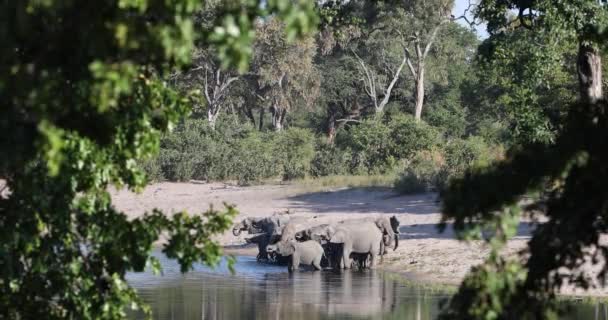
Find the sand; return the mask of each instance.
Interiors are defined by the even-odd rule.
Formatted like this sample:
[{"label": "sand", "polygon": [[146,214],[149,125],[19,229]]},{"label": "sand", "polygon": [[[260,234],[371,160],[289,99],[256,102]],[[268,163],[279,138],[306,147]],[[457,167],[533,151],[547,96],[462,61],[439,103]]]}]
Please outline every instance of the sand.
[{"label": "sand", "polygon": [[[436,226],[441,216],[437,195],[432,193],[408,196],[400,196],[387,188],[344,188],[313,192],[309,188],[296,185],[269,185],[242,187],[219,183],[158,183],[150,185],[140,194],[134,194],[126,190],[111,191],[115,206],[133,218],[153,209],[158,208],[169,214],[185,210],[191,213],[203,212],[211,206],[222,208],[224,203],[235,204],[240,213],[235,221],[252,216],[265,216],[287,211],[295,217],[305,217],[323,223],[347,219],[381,215],[396,215],[401,223],[399,248],[395,251],[390,251],[381,267],[388,270],[413,275],[418,279],[435,284],[458,284],[471,267],[482,262],[489,250],[482,242],[465,243],[455,239],[453,231],[448,228],[444,233],[439,233]],[[215,239],[225,246],[226,253],[251,255],[257,253],[257,247],[245,244],[246,233],[236,238],[228,231]],[[531,225],[522,222],[515,238],[508,245],[507,251],[513,253],[525,247],[526,243],[530,236]],[[565,287],[564,294],[587,295],[608,295],[608,290],[596,289],[587,292]]]}]

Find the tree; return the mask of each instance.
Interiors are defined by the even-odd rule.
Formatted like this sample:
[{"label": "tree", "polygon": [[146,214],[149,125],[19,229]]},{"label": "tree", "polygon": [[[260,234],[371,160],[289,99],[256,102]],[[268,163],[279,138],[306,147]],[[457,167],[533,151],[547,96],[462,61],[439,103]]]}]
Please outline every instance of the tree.
[{"label": "tree", "polygon": [[[361,76],[361,82],[363,83],[365,92],[371,101],[376,115],[382,114],[391,97],[392,92],[400,77],[402,70],[405,66],[408,60],[408,56],[406,52],[400,48],[395,49],[394,42],[390,37],[380,32],[380,30],[373,30],[370,34],[366,35],[364,39],[359,40],[363,42],[359,50],[363,52],[363,58],[359,56],[355,50],[351,49],[352,53],[357,61]],[[381,90],[381,100],[377,101],[380,95],[377,90]],[[376,63],[369,63],[365,60],[370,60]],[[397,51],[397,55],[396,53],[390,51]]]},{"label": "tree", "polygon": [[311,106],[318,96],[319,79],[313,61],[316,50],[315,42],[312,36],[305,37],[290,43],[282,30],[284,26],[278,19],[269,19],[265,21],[260,21],[257,26],[258,37],[254,46],[254,57],[251,73],[254,74],[261,92],[260,99],[267,104],[271,114],[272,126],[275,131],[281,131],[284,125],[288,111],[299,102],[305,106]]},{"label": "tree", "polygon": [[194,113],[205,111],[207,119],[211,128],[215,128],[215,124],[220,113],[226,101],[229,97],[230,91],[234,86],[234,82],[240,79],[238,72],[233,69],[224,70],[221,66],[221,62],[218,60],[213,51],[206,48],[194,49],[192,68],[183,74],[179,75],[179,85],[182,90],[196,91],[199,94],[193,96],[195,102]]},{"label": "tree", "polygon": [[396,7],[388,5],[382,9],[381,20],[384,25],[392,31],[402,46],[404,51],[408,68],[414,79],[414,100],[415,104],[414,109],[415,118],[420,121],[424,104],[425,94],[425,83],[426,63],[440,31],[445,25],[451,21],[450,11],[453,6],[453,0],[434,0],[432,1],[406,1],[402,2],[398,1]]},{"label": "tree", "polygon": [[[608,250],[600,240],[600,234],[608,232],[607,215],[607,203],[608,119],[605,111],[608,105],[602,92],[601,55],[607,35],[608,10],[596,0],[581,0],[564,2],[548,1],[500,1],[482,0],[477,10],[477,16],[486,20],[491,37],[499,37],[508,29],[515,26],[530,30],[533,41],[534,36],[552,37],[563,43],[574,42],[579,46],[576,58],[579,100],[570,105],[567,116],[561,121],[554,142],[524,142],[513,147],[506,160],[492,167],[473,169],[461,179],[454,180],[442,194],[444,201],[443,229],[447,222],[452,222],[460,237],[466,239],[481,238],[481,229],[493,231],[487,240],[492,248],[491,254],[483,264],[472,269],[442,314],[442,319],[556,319],[556,294],[565,283],[584,288],[601,284],[607,275]],[[501,249],[509,238],[515,233],[522,210],[537,219],[540,211],[547,222],[538,223],[526,250],[514,258],[501,255]],[[541,56],[554,48],[528,40],[529,47],[510,47],[508,43],[499,43],[496,52],[506,53],[525,62],[528,54],[535,54]],[[534,203],[523,206],[520,201],[523,195],[531,196]],[[597,265],[597,273],[585,268],[585,264]],[[517,12],[517,19],[508,19],[511,11]]]},{"label": "tree", "polygon": [[125,318],[125,308],[143,308],[150,312],[124,280],[127,271],[142,271],[147,265],[158,272],[159,262],[149,255],[153,243],[163,234],[167,238],[162,250],[168,257],[177,259],[183,272],[189,270],[195,262],[217,264],[221,255],[220,247],[212,239],[213,235],[229,227],[236,210],[229,206],[222,213],[211,209],[201,215],[176,214],[168,216],[156,210],[133,220],[114,208],[107,190],[110,185],[138,190],[146,184],[146,178],[137,163],[157,152],[160,134],[170,128],[189,111],[189,102],[164,82],[165,77],[189,63],[195,41],[213,42],[224,65],[244,68],[248,65],[254,18],[261,15],[273,14],[287,21],[288,39],[313,29],[316,21],[311,2],[270,1],[262,3],[255,1],[229,8],[218,19],[212,33],[204,35],[194,32],[192,15],[202,4],[198,1],[170,1],[122,0],[95,2],[69,1],[5,1],[0,4],[0,84],[2,112],[0,128],[4,133],[0,139],[0,172],[9,191],[0,197],[0,317],[10,319],[46,318],[107,319]]}]

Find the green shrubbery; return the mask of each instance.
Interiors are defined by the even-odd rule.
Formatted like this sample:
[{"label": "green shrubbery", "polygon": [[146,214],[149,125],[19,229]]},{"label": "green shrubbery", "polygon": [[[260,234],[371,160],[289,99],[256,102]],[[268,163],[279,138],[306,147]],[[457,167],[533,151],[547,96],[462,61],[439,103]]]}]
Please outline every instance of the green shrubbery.
[{"label": "green shrubbery", "polygon": [[334,144],[330,144],[306,129],[290,128],[280,132],[262,132],[248,123],[243,123],[234,118],[224,116],[213,131],[204,119],[187,119],[172,132],[161,139],[161,151],[157,159],[141,163],[152,180],[186,181],[191,180],[221,181],[232,180],[242,184],[248,184],[270,179],[290,180],[311,177],[354,175],[383,175],[401,172],[394,186],[401,193],[423,192],[440,188],[450,177],[462,174],[466,168],[472,165],[484,165],[496,158],[482,138],[455,139],[445,142],[442,132],[424,122],[416,122],[410,115],[396,114],[384,120],[370,119],[340,130]]},{"label": "green shrubbery", "polygon": [[395,182],[394,186],[397,191],[405,194],[422,192],[434,190],[438,190],[444,187],[449,179],[460,176],[465,172],[467,168],[474,166],[486,166],[500,157],[501,151],[498,147],[491,148],[481,137],[471,137],[467,139],[457,139],[447,142],[440,148],[435,149],[431,151],[427,150],[422,151],[415,155],[412,160],[407,162],[403,171]]},{"label": "green shrubbery", "polygon": [[161,143],[161,151],[155,163],[145,163],[144,167],[152,178],[174,181],[186,181],[191,179],[212,181],[219,180],[236,180],[243,185],[271,178],[280,177],[286,180],[305,177],[309,172],[314,153],[315,136],[305,129],[293,128],[279,133],[261,132],[247,124],[235,123],[229,119],[223,121],[216,130],[212,130],[204,119],[188,119],[178,126],[175,131],[163,137]]}]

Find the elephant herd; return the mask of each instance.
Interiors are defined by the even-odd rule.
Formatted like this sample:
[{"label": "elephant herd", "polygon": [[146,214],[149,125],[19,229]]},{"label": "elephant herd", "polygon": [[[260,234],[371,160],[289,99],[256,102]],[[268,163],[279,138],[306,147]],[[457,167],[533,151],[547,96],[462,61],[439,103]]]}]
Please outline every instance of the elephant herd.
[{"label": "elephant herd", "polygon": [[399,221],[395,216],[389,217],[385,216],[347,220],[335,223],[321,224],[310,223],[312,219],[293,217],[283,214],[277,214],[267,217],[254,217],[246,218],[233,227],[233,235],[238,236],[244,231],[254,236],[246,239],[246,243],[255,243],[258,247],[257,260],[269,262],[287,266],[290,272],[297,270],[300,265],[311,265],[316,271],[326,268],[337,269],[348,269],[353,267],[364,268],[374,268],[376,264],[380,262],[390,246],[394,250],[398,247],[399,235]]}]

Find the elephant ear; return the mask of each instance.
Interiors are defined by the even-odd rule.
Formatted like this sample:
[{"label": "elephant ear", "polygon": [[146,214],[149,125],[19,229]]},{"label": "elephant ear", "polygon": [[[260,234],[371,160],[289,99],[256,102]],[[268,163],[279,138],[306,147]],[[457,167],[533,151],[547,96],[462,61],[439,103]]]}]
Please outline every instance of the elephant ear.
[{"label": "elephant ear", "polygon": [[390,219],[391,228],[393,229],[394,233],[399,234],[399,230],[400,222],[394,214]]},{"label": "elephant ear", "polygon": [[326,236],[328,241],[332,239],[332,238],[336,232],[336,230],[333,226],[329,225],[326,230]]},{"label": "elephant ear", "polygon": [[281,255],[286,256],[292,255],[295,251],[295,241],[291,241],[289,242],[285,242],[281,243],[278,247],[280,251],[279,252]]},{"label": "elephant ear", "polygon": [[384,218],[378,218],[375,222],[376,226],[384,233],[386,233],[391,234],[392,229],[388,220]]},{"label": "elephant ear", "polygon": [[344,243],[346,240],[346,234],[345,230],[336,230],[333,234],[330,240],[330,243]]}]

